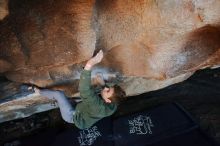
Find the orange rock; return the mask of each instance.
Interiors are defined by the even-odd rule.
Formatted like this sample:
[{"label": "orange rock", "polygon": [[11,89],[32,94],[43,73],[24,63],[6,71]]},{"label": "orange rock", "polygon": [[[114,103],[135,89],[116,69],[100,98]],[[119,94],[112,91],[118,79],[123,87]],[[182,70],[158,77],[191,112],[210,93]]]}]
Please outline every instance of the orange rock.
[{"label": "orange rock", "polygon": [[[66,0],[60,1],[45,0],[40,3],[37,1],[19,0],[9,1],[9,16],[0,22],[0,64],[3,69],[0,70],[10,80],[23,83],[30,83],[42,87],[49,87],[57,85],[74,84],[77,85],[77,81],[84,62],[90,58],[97,50],[103,49],[105,53],[104,61],[95,68],[94,72],[103,72],[106,77],[116,74],[122,77],[131,78],[128,83],[136,82],[135,78],[149,81],[157,89],[167,86],[175,82],[184,80],[197,70],[206,67],[211,67],[220,64],[220,29],[219,25],[220,17],[220,0],[214,0],[209,1],[199,0],[168,1],[158,0],[140,0],[136,1],[124,0],[94,0],[81,2],[76,0],[70,1]],[[134,89],[133,94],[142,92],[147,91]],[[123,81],[125,89],[128,82]],[[179,75],[182,78],[176,79]]]}]

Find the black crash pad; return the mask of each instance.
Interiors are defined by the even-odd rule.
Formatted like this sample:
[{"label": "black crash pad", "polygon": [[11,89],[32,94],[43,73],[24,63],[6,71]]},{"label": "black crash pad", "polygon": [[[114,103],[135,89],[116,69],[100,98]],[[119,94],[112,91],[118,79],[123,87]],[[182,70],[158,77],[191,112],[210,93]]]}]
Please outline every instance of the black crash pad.
[{"label": "black crash pad", "polygon": [[146,144],[150,144],[155,143],[161,140],[185,133],[194,129],[198,128],[198,125],[192,119],[179,105],[175,104],[168,104],[170,105],[161,106],[149,111],[144,111],[116,119],[113,123],[114,138],[115,142],[115,146],[145,146]]},{"label": "black crash pad", "polygon": [[214,139],[210,137],[202,131],[199,129],[194,129],[194,130],[178,135],[175,136],[167,139],[162,140],[156,143],[149,145],[145,145],[148,146],[219,146],[219,145]]},{"label": "black crash pad", "polygon": [[[20,146],[26,146],[30,145],[37,146],[40,144],[42,146],[90,146],[187,146],[219,146],[214,140],[201,131],[197,123],[193,119],[180,105],[176,104],[167,104],[169,105],[160,106],[151,110],[143,111],[114,119],[112,117],[108,117],[101,120],[94,125],[90,128],[82,130],[72,127],[61,132],[55,131],[50,131],[37,137],[33,137],[22,141]],[[49,141],[45,141],[46,138]]]},{"label": "black crash pad", "polygon": [[101,120],[91,127],[83,130],[75,129],[77,128],[68,129],[64,131],[56,137],[54,143],[50,146],[112,146],[114,145],[112,139],[112,119],[113,118],[109,117]]}]

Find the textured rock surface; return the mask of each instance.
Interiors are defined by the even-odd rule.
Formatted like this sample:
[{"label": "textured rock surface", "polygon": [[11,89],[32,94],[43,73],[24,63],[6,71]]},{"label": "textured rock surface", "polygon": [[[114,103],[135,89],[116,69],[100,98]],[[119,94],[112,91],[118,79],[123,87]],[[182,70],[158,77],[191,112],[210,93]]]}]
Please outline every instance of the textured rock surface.
[{"label": "textured rock surface", "polygon": [[9,13],[8,10],[8,0],[0,0],[0,20],[4,19],[8,14]]},{"label": "textured rock surface", "polygon": [[[85,61],[89,59],[97,50],[103,49],[105,53],[104,61],[94,70],[94,74],[97,72],[102,72],[106,79],[113,75],[123,80],[122,85],[130,95],[138,94],[147,91],[155,90],[183,80],[187,78],[195,71],[202,68],[220,64],[220,0],[144,0],[133,1],[127,0],[93,0],[89,1],[47,0],[42,1],[38,0],[9,0],[8,4],[9,14],[0,23],[0,72],[10,80],[22,83],[34,84],[38,86],[45,87],[57,86],[68,92],[70,96],[77,92],[77,85],[80,72]],[[71,84],[75,87],[69,91],[67,85]]]}]

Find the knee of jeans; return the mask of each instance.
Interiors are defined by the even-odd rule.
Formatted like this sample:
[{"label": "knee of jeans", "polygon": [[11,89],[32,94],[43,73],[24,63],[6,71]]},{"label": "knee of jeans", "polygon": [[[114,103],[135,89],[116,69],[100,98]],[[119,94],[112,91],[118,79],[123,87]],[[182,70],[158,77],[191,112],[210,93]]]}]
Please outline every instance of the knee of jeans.
[{"label": "knee of jeans", "polygon": [[75,123],[73,121],[73,117],[69,117],[67,118],[63,118],[65,122],[66,121],[68,123]]}]

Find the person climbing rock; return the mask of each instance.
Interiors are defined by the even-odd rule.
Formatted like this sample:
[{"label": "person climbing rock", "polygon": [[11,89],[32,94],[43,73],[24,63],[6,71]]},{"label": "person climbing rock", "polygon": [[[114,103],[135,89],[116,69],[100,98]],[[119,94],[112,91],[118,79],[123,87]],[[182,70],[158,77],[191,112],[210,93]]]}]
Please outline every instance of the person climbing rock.
[{"label": "person climbing rock", "polygon": [[[110,86],[103,86],[101,92],[97,93],[94,87],[92,86],[91,81],[91,71],[92,67],[99,63],[102,60],[103,56],[103,51],[101,50],[95,55],[97,56],[93,57],[89,60],[87,62],[82,72],[80,77],[79,88],[80,96],[82,100],[81,102],[77,104],[75,108],[72,106],[63,92],[59,91],[45,89],[41,89],[35,88],[34,90],[42,96],[46,97],[50,99],[55,99],[57,102],[60,109],[61,115],[64,120],[69,123],[74,123],[78,128],[82,129],[91,127],[94,124],[98,121],[105,117],[112,115],[116,110],[120,102],[124,100],[126,95],[124,90],[118,85],[117,84]],[[99,76],[99,82],[102,82],[101,85],[104,85],[103,80],[102,81],[100,74]]]}]

